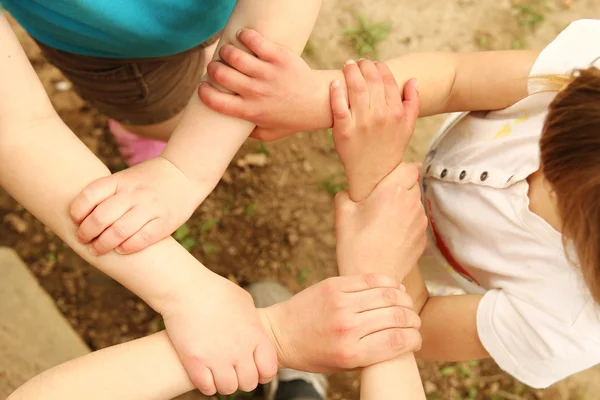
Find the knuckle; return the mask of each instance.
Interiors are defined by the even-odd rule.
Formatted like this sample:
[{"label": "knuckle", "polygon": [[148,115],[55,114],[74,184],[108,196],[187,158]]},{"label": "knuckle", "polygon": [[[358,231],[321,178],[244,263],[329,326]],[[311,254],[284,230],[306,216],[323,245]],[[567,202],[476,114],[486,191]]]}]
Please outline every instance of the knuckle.
[{"label": "knuckle", "polygon": [[382,291],[382,296],[385,304],[389,305],[393,305],[398,303],[398,298],[396,290],[391,288],[387,288]]},{"label": "knuckle", "polygon": [[98,227],[104,227],[106,224],[106,218],[101,212],[97,211],[95,211],[90,216],[92,224]]},{"label": "knuckle", "polygon": [[148,230],[146,229],[142,229],[138,234],[141,241],[146,244],[151,244],[153,240],[154,234]]},{"label": "knuckle", "polygon": [[119,239],[124,239],[127,237],[125,224],[119,220],[112,225],[112,230],[115,236]]},{"label": "knuckle", "polygon": [[337,362],[338,367],[346,369],[354,368],[358,356],[357,351],[353,349],[346,346],[339,348],[334,357]]},{"label": "knuckle", "polygon": [[396,350],[401,350],[405,348],[406,344],[406,340],[401,330],[395,329],[397,330],[392,330],[388,338],[388,343],[391,349]]},{"label": "knuckle", "polygon": [[368,288],[374,288],[378,286],[379,282],[377,275],[373,274],[367,274],[363,276],[363,278]]},{"label": "knuckle", "polygon": [[397,122],[402,120],[404,116],[404,112],[403,108],[399,107],[395,107],[393,111],[393,115]]},{"label": "knuckle", "polygon": [[392,313],[392,318],[395,325],[399,327],[405,327],[407,324],[407,316],[405,310],[401,308],[395,308]]},{"label": "knuckle", "polygon": [[346,335],[355,328],[356,325],[354,320],[348,316],[344,316],[339,318],[333,325],[333,332],[336,337],[340,338]]}]

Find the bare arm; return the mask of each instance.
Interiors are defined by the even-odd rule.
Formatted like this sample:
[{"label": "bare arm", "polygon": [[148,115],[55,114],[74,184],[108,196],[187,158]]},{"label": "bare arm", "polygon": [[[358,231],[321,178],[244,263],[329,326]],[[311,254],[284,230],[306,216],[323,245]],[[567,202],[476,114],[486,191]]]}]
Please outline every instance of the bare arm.
[{"label": "bare arm", "polygon": [[0,16],[0,161],[0,184],[19,202],[54,231],[71,247],[85,259],[132,290],[159,311],[163,303],[176,287],[187,286],[184,276],[211,273],[206,270],[186,251],[170,238],[143,252],[132,256],[122,256],[112,253],[102,257],[94,257],[75,237],[76,228],[69,215],[69,204],[85,185],[98,178],[109,175],[108,170],[59,119],[4,16]]},{"label": "bare arm", "polygon": [[489,357],[478,336],[476,319],[478,306],[482,296],[480,295],[438,296],[430,297],[419,268],[415,267],[407,276],[403,282],[407,288],[407,292],[413,299],[415,311],[420,315],[422,322],[420,330],[423,340],[421,349],[416,354],[417,358],[427,360],[450,361],[458,361],[479,359]]},{"label": "bare arm", "polygon": [[[196,93],[194,93],[178,126],[170,140],[164,154],[166,158],[182,169],[188,177],[202,186],[202,199],[214,188],[232,158],[255,127],[252,123],[223,115],[211,110],[203,104]],[[242,28],[254,28],[269,38],[299,54],[304,47],[316,20],[321,4],[321,0],[238,0],[232,15],[226,27],[215,56],[217,59],[219,50],[225,43],[241,46],[235,34]]]},{"label": "bare arm", "polygon": [[[232,68],[217,64],[210,64],[211,77],[219,84],[231,89],[234,82],[240,97],[226,95],[207,85],[203,85],[200,92],[201,97],[211,108],[230,115],[247,119],[257,124],[262,130],[258,136],[266,140],[273,140],[297,131],[330,128],[333,124],[328,93],[328,84],[335,80],[343,81],[343,72],[338,70],[312,70],[297,55],[280,48],[278,56],[273,60],[265,60],[262,56],[259,63],[232,50],[226,59]],[[493,110],[505,108],[527,96],[527,79],[538,53],[530,51],[497,51],[493,52],[459,53],[412,53],[386,61],[399,87],[404,88],[410,79],[416,78],[421,100],[420,117],[457,111]],[[250,77],[241,77],[243,71]],[[245,44],[252,49],[252,43]],[[261,110],[269,110],[268,114]]]},{"label": "bare arm", "polygon": [[153,335],[98,351],[70,361],[53,368],[33,378],[7,398],[13,400],[37,399],[42,400],[77,399],[102,400],[106,399],[119,400],[164,400],[173,398],[194,388],[165,331]]},{"label": "bare arm", "polygon": [[[527,96],[527,79],[534,62],[539,53],[534,51],[494,51],[490,52],[456,53],[412,53],[386,61],[401,88],[409,79],[417,78],[421,100],[420,117],[459,111],[494,110],[506,108]],[[314,117],[319,123],[318,129],[332,127],[331,113],[322,112],[329,109],[327,83],[344,77],[340,70],[317,71],[320,89],[315,99],[321,103],[313,108],[319,111],[319,115]]]}]

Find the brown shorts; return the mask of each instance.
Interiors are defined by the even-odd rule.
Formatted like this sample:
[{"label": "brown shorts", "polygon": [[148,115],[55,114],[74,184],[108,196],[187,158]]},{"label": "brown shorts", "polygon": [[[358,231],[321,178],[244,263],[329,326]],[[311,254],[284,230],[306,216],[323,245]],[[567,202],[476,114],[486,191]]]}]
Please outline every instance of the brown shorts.
[{"label": "brown shorts", "polygon": [[73,84],[75,91],[92,106],[111,118],[128,125],[148,125],[163,122],[170,119],[184,109],[204,74],[204,49],[217,41],[218,35],[190,50],[174,55],[163,57],[139,59],[115,59],[94,57],[74,54],[55,49],[38,42],[39,47],[46,59],[60,70]]}]

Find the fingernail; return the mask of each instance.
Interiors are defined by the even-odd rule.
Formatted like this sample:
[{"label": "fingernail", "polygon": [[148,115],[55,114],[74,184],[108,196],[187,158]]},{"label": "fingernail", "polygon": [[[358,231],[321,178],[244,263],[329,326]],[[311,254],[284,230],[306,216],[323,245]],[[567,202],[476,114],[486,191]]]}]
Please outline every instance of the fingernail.
[{"label": "fingernail", "polygon": [[117,247],[116,249],[115,247],[115,252],[120,255],[124,255],[123,249],[121,247]]},{"label": "fingernail", "polygon": [[365,60],[364,56],[363,58],[361,58],[357,61],[360,62],[362,61]]},{"label": "fingernail", "polygon": [[93,256],[98,256],[98,254],[99,254],[95,248],[91,247],[90,246],[89,251]]},{"label": "fingernail", "polygon": [[401,283],[399,287],[401,291],[406,292],[406,288],[405,285],[402,284]]},{"label": "fingernail", "polygon": [[350,59],[346,61],[345,65],[356,64],[356,62],[352,59]]},{"label": "fingernail", "polygon": [[239,38],[243,30],[244,29],[239,29],[236,33],[236,37]]},{"label": "fingernail", "polygon": [[334,80],[332,83],[332,87],[335,88],[339,88],[340,86],[340,81],[338,80]]}]

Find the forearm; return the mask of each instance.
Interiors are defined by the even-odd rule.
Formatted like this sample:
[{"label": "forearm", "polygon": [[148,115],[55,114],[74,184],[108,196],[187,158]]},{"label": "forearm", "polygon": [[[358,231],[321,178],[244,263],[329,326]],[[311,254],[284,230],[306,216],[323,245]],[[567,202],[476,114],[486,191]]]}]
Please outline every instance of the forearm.
[{"label": "forearm", "polygon": [[[254,128],[252,123],[223,115],[210,109],[202,103],[198,95],[194,93],[178,126],[165,149],[164,156],[180,168],[189,177],[199,185],[203,198],[215,187],[230,161]],[[305,45],[315,22],[321,5],[321,0],[238,0],[234,10],[219,43],[219,48],[228,43],[241,47],[235,34],[242,28],[253,28],[269,38],[299,54]],[[214,57],[218,60],[218,48]],[[290,20],[294,22],[291,30]]]},{"label": "forearm", "polygon": [[[399,86],[403,87],[406,82],[413,78],[417,79],[421,102],[420,117],[460,111],[496,110],[506,108],[527,96],[527,78],[538,53],[531,51],[496,51],[492,52],[454,53],[446,52],[412,53],[385,61],[392,71]],[[314,115],[306,116],[308,120],[314,121],[314,129],[324,129],[332,126],[329,98],[329,84],[336,79],[344,82],[342,70],[321,70],[315,72],[315,78],[319,83],[319,91],[312,97]]]},{"label": "forearm", "polygon": [[136,293],[158,311],[173,293],[179,293],[186,287],[191,276],[201,274],[209,275],[208,271],[172,239],[165,240],[139,253],[129,256],[123,256],[113,253],[100,257],[92,256],[87,247],[80,244],[75,235],[76,227],[70,218],[69,209],[71,202],[87,184],[99,178],[109,175],[109,171],[83,144],[58,117],[4,16],[0,15],[0,76],[8,78],[0,80],[0,173],[0,184],[18,201],[57,234],[72,248],[85,259]]},{"label": "forearm", "polygon": [[12,400],[38,399],[43,400],[68,400],[72,399],[105,400],[167,400],[194,389],[194,387],[180,361],[176,352],[165,331],[147,337],[98,351],[65,363],[46,371],[27,382],[8,398]]},{"label": "forearm", "polygon": [[173,293],[183,293],[192,277],[202,276],[205,280],[211,273],[170,237],[138,253],[126,256],[112,252],[100,257],[93,256],[86,247],[78,241],[75,235],[76,227],[70,218],[69,209],[72,199],[89,183],[99,178],[109,175],[109,171],[72,133],[56,115],[55,118],[46,120],[43,125],[38,125],[11,135],[6,134],[0,142],[0,183],[14,198],[58,235],[74,250],[86,260],[133,291],[160,312]]},{"label": "forearm", "polygon": [[414,310],[420,315],[422,322],[420,330],[422,337],[422,346],[420,351],[416,353],[417,358],[429,360],[450,361],[471,360],[489,357],[478,337],[476,320],[477,310],[481,296],[473,295],[430,297],[419,267],[415,267],[403,281],[414,304]]},{"label": "forearm", "polygon": [[478,336],[476,319],[478,306],[482,295],[459,295],[457,296],[429,297],[420,314],[422,322],[420,330],[423,341],[421,350],[416,354],[419,359],[445,361],[460,361],[480,359],[489,357]]}]

